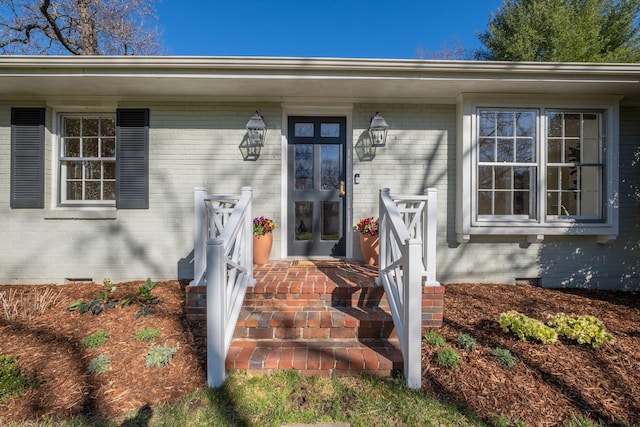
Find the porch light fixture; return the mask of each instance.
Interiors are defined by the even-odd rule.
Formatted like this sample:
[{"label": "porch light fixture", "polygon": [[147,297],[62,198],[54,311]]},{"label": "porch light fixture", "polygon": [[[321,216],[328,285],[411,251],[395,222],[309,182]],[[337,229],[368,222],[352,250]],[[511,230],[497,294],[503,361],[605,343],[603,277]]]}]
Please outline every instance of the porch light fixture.
[{"label": "porch light fixture", "polygon": [[387,133],[389,126],[384,118],[377,112],[373,117],[372,117],[368,131],[371,141],[371,145],[374,147],[381,147],[385,146],[386,142]]},{"label": "porch light fixture", "polygon": [[267,128],[262,116],[256,111],[255,113],[246,124],[246,128],[249,139],[249,145],[253,147],[263,147],[264,145],[266,132]]}]

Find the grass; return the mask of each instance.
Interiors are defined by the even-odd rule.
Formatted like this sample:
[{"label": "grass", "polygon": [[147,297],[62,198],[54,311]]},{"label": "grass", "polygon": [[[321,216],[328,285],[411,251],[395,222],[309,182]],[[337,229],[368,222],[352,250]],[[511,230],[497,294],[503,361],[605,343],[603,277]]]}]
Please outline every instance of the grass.
[{"label": "grass", "polygon": [[[445,404],[420,392],[407,389],[401,379],[384,379],[368,376],[336,378],[305,377],[289,371],[281,371],[271,375],[255,375],[240,371],[229,373],[227,382],[220,389],[204,389],[185,397],[176,404],[152,408],[144,407],[123,420],[100,420],[100,426],[136,425],[173,426],[181,425],[196,426],[280,426],[284,424],[300,423],[304,424],[338,422],[349,423],[352,427],[387,426],[419,426],[436,425],[459,426],[484,426],[488,425],[464,407],[452,404]],[[95,425],[96,420],[76,418],[57,425],[79,427]],[[34,425],[42,427],[52,425],[46,420]]]},{"label": "grass", "polygon": [[134,340],[139,341],[145,342],[149,342],[154,341],[160,337],[161,333],[160,329],[149,327],[151,328],[145,328],[138,331],[134,336]]},{"label": "grass", "polygon": [[87,336],[80,341],[87,348],[97,348],[105,344],[110,335],[107,331],[100,331]]}]

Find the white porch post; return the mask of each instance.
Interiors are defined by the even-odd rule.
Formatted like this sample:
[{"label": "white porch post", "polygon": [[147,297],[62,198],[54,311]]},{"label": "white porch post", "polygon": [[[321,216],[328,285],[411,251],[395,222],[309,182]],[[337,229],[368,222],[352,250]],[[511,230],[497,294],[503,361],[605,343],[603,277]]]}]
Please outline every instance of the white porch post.
[{"label": "white porch post", "polygon": [[204,187],[194,187],[194,251],[193,255],[194,275],[194,279],[191,283],[192,286],[199,285],[206,268],[206,249],[205,244],[207,236],[207,230],[208,224],[206,216],[206,209],[204,201],[208,190]]},{"label": "white porch post", "polygon": [[207,244],[207,290],[206,294],[207,312],[207,380],[208,386],[214,388],[219,387],[225,382],[225,360],[226,356],[225,345],[225,337],[227,313],[227,289],[225,277],[224,241],[220,239],[208,239]]},{"label": "white porch post", "polygon": [[404,337],[405,348],[404,357],[404,374],[407,382],[407,386],[412,389],[419,389],[421,385],[421,344],[422,306],[422,276],[421,243],[419,239],[409,239],[404,247],[406,251],[407,271],[403,272],[403,309]]},{"label": "white porch post", "polygon": [[251,187],[242,187],[242,199],[248,199],[248,204],[245,217],[244,230],[244,236],[245,240],[243,243],[244,248],[245,248],[243,260],[243,265],[247,268],[249,277],[253,278],[253,228],[252,205],[252,191]]},{"label": "white porch post", "polygon": [[424,232],[423,240],[424,260],[426,271],[426,279],[425,286],[438,286],[439,284],[436,279],[436,249],[437,227],[437,192],[435,188],[428,188],[425,192],[428,197],[425,213],[423,232]]}]

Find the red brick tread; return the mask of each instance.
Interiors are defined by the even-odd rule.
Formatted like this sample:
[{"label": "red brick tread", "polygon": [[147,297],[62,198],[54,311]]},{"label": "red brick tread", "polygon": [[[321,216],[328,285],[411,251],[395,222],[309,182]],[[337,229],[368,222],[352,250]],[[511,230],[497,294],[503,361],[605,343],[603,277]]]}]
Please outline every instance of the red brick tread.
[{"label": "red brick tread", "polygon": [[397,342],[389,341],[385,342],[381,341],[364,342],[352,341],[346,342],[324,341],[260,341],[234,340],[227,356],[226,363],[226,369],[239,369],[264,373],[272,372],[278,370],[292,370],[307,375],[334,376],[355,375],[364,372],[380,376],[389,376],[402,371],[403,367],[403,360]]}]

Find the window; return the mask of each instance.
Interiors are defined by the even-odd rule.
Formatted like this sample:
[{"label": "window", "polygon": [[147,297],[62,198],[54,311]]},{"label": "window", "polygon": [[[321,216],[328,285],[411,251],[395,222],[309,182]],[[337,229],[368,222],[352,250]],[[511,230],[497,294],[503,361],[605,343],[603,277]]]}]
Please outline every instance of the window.
[{"label": "window", "polygon": [[[77,207],[94,206],[114,206],[118,209],[149,209],[149,110],[141,108],[117,109],[115,114],[65,114],[58,117],[58,135],[55,153],[54,181],[56,186],[54,205]],[[45,144],[46,112],[44,108],[24,108],[16,107],[11,109],[11,157],[10,202],[12,208],[45,208]]]},{"label": "window", "polygon": [[588,234],[602,236],[598,241],[605,241],[617,235],[617,169],[613,166],[617,161],[617,148],[615,134],[618,106],[587,105],[580,108],[539,104],[528,108],[501,105],[485,106],[478,102],[465,102],[463,106],[461,146],[463,154],[459,161],[461,184],[458,193],[457,225],[458,241],[467,242],[472,234],[508,234],[533,236],[537,242],[548,234]]},{"label": "window", "polygon": [[80,204],[103,204],[114,205],[116,197],[116,126],[115,115],[65,115],[61,117],[60,136],[60,201],[61,205]]},{"label": "window", "polygon": [[529,196],[535,188],[535,178],[538,174],[536,147],[535,143],[537,115],[535,111],[522,111],[480,110],[479,115],[478,144],[478,216],[487,218],[498,217],[530,218],[535,212],[535,199]]},{"label": "window", "polygon": [[596,113],[550,111],[547,116],[547,219],[579,218],[586,220],[604,220],[602,186],[604,170],[603,155],[604,146],[603,127],[603,113]]}]

